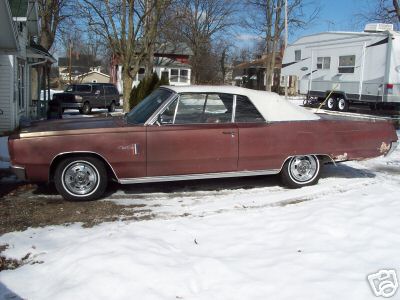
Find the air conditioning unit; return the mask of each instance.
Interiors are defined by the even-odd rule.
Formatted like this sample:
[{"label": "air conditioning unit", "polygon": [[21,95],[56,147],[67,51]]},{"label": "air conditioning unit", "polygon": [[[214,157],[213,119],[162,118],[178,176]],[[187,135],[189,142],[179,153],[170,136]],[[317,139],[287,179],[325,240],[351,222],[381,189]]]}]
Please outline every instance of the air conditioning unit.
[{"label": "air conditioning unit", "polygon": [[366,24],[364,31],[365,32],[378,32],[389,31],[393,31],[393,24],[376,23],[372,23],[370,24]]}]

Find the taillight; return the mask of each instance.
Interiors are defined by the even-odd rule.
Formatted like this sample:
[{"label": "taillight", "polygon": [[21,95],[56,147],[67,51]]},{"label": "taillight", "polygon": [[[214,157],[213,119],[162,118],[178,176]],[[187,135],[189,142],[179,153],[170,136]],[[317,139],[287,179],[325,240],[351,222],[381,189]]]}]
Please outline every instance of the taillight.
[{"label": "taillight", "polygon": [[386,84],[386,90],[387,94],[393,94],[393,89],[394,85],[392,84],[388,84],[390,83]]}]

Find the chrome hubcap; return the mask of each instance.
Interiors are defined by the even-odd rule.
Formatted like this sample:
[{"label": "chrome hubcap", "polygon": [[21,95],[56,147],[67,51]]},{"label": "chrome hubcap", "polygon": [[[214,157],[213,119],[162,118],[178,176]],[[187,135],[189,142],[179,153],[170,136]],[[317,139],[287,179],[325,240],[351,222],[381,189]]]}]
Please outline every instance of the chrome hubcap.
[{"label": "chrome hubcap", "polygon": [[289,166],[289,170],[291,175],[296,181],[304,183],[313,179],[317,173],[319,168],[317,160],[318,159],[313,156],[300,156],[292,158],[292,159]]},{"label": "chrome hubcap", "polygon": [[90,164],[86,162],[74,162],[65,168],[63,174],[63,183],[65,187],[71,194],[78,195],[87,195],[91,193],[95,190],[98,185],[98,181],[99,175],[96,169]]}]

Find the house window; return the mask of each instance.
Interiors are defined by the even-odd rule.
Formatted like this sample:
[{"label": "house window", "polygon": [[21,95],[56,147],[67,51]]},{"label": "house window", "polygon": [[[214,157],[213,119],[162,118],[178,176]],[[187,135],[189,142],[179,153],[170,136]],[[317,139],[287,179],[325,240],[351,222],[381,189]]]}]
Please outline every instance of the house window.
[{"label": "house window", "polygon": [[354,73],[355,66],[355,62],[356,56],[354,55],[349,55],[347,56],[340,56],[339,59],[339,65],[338,72],[341,73]]},{"label": "house window", "polygon": [[172,82],[179,82],[179,69],[171,69],[171,73],[170,80]]},{"label": "house window", "polygon": [[170,83],[171,82],[189,83],[189,70],[185,69],[171,69]]},{"label": "house window", "polygon": [[181,69],[180,72],[180,82],[187,83],[189,80],[188,74],[188,70]]},{"label": "house window", "polygon": [[330,69],[330,64],[331,58],[329,57],[318,57],[317,60],[317,69],[322,69],[327,70],[325,69]]},{"label": "house window", "polygon": [[25,107],[25,62],[21,60],[18,60],[17,82],[18,86],[18,106],[20,110],[23,110]]},{"label": "house window", "polygon": [[300,61],[301,59],[301,50],[295,50],[295,61]]}]

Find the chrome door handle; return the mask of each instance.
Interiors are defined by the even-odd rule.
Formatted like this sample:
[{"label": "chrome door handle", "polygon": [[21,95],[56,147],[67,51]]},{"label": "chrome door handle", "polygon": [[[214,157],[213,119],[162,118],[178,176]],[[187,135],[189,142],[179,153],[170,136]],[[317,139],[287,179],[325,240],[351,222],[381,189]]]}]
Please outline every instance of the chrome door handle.
[{"label": "chrome door handle", "polygon": [[234,136],[235,132],[233,131],[224,131],[221,133],[226,134],[233,134]]}]

